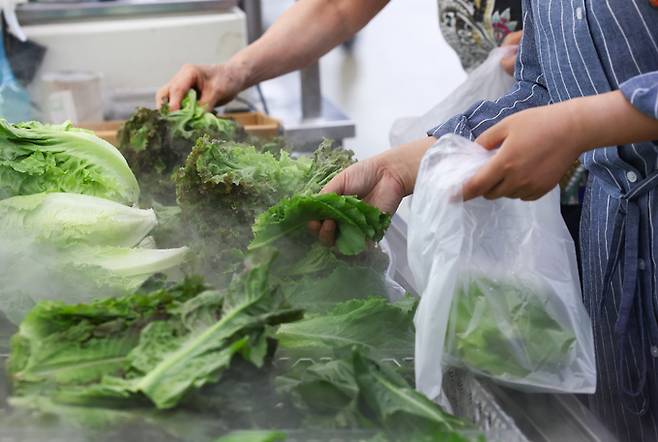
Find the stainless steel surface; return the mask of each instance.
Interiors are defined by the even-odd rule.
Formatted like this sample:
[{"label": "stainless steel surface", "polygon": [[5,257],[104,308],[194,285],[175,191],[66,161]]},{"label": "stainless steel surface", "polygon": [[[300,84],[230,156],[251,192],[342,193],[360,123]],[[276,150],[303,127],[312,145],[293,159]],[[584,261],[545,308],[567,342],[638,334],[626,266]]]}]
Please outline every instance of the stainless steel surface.
[{"label": "stainless steel surface", "polygon": [[301,81],[302,115],[303,120],[309,120],[318,118],[322,116],[322,107],[323,103],[321,91],[320,74],[319,63],[317,61],[302,70],[301,69],[300,77]]},{"label": "stainless steel surface", "polygon": [[261,0],[243,0],[243,7],[246,15],[247,23],[247,28],[248,42],[251,43],[258,39],[263,33],[263,24],[262,13]]},{"label": "stainless steel surface", "polygon": [[302,151],[314,148],[325,138],[330,138],[341,144],[343,139],[353,137],[355,133],[355,123],[326,98],[322,98],[321,112],[317,118],[303,118],[301,102],[300,73],[296,72],[262,83],[261,85],[269,107],[270,114],[281,121],[284,129],[284,134],[288,142],[297,149]]},{"label": "stainless steel surface", "polygon": [[487,382],[486,387],[495,398],[496,402],[514,419],[519,429],[533,442],[551,442],[556,441],[581,442],[616,442],[617,440],[591,412],[583,405],[575,395],[569,394],[535,394],[525,393],[506,388]]},{"label": "stainless steel surface", "polygon": [[280,108],[270,106],[270,112],[274,116],[282,121],[284,129],[284,135],[287,141],[298,150],[303,151],[311,150],[315,149],[324,138],[334,139],[340,145],[345,138],[352,138],[355,134],[355,127],[354,122],[347,117],[343,112],[326,99],[322,99],[322,113],[318,118],[310,119],[301,118],[300,110],[298,106],[292,106]]},{"label": "stainless steel surface", "polygon": [[31,2],[17,5],[16,12],[20,23],[24,25],[85,19],[86,18],[107,18],[126,17],[153,14],[178,14],[192,12],[196,13],[203,12],[219,12],[229,10],[237,5],[237,0],[112,0],[108,1],[58,2],[37,3]]},{"label": "stainless steel surface", "polygon": [[454,414],[472,421],[476,427],[487,435],[487,442],[530,442],[519,428],[514,420],[496,401],[492,394],[477,380],[472,376],[462,371],[454,370],[448,370],[445,374],[443,382],[443,390],[452,408]]}]

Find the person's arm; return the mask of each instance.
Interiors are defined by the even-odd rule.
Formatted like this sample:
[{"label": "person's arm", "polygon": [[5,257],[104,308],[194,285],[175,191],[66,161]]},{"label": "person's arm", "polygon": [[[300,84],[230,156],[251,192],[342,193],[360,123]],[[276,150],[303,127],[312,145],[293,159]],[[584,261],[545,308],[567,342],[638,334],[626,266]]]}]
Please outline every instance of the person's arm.
[{"label": "person's arm", "polygon": [[188,90],[196,87],[201,94],[200,103],[207,107],[226,103],[232,99],[242,90],[265,80],[305,67],[339,44],[351,38],[373,18],[388,2],[388,0],[363,0],[359,1],[347,0],[299,0],[292,6],[256,41],[231,57],[227,63],[220,65],[186,65],[156,94],[156,105],[160,106],[167,99],[172,109],[177,109]]},{"label": "person's arm", "polygon": [[550,98],[539,59],[535,39],[535,32],[530,2],[524,0],[523,17],[523,32],[518,54],[514,71],[515,84],[510,92],[504,96],[494,101],[483,101],[475,103],[463,112],[434,128],[429,130],[427,134],[439,138],[445,134],[454,133],[473,140],[487,129],[506,117],[520,111],[550,103]]},{"label": "person's arm", "polygon": [[[455,133],[473,139],[500,120],[507,116],[525,109],[546,104],[550,101],[539,62],[535,45],[533,23],[528,2],[524,2],[524,33],[520,46],[515,72],[516,84],[508,94],[495,101],[486,101],[475,103],[467,110],[428,132],[430,136],[384,152],[376,156],[351,166],[337,176],[325,187],[324,191],[358,195],[386,212],[394,212],[403,197],[413,192],[417,173],[422,157],[440,136],[449,133]],[[395,191],[383,192],[375,191],[381,186]],[[397,181],[400,185],[390,184],[382,181]]]},{"label": "person's arm", "polygon": [[488,149],[500,148],[491,160],[472,178],[464,186],[463,193],[465,201],[480,196],[491,199],[505,197],[536,200],[554,188],[573,162],[581,153],[603,146],[613,146],[658,140],[658,71],[636,77],[621,85],[621,90],[599,95],[579,98],[522,112],[504,120],[479,136],[476,142]]}]

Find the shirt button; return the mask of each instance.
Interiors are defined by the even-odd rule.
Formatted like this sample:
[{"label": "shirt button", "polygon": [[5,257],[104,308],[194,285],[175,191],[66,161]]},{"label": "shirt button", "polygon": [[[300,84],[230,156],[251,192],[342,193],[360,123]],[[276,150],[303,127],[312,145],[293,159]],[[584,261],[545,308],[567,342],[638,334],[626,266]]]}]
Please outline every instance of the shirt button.
[{"label": "shirt button", "polygon": [[578,20],[582,20],[583,18],[583,11],[582,7],[577,7],[575,11],[576,13],[576,17]]},{"label": "shirt button", "polygon": [[653,344],[650,348],[651,356],[655,358],[658,358],[658,346],[654,345]]},{"label": "shirt button", "polygon": [[642,271],[646,269],[646,264],[644,260],[643,259],[639,259],[638,264],[638,269]]},{"label": "shirt button", "polygon": [[638,178],[636,173],[632,171],[630,171],[626,173],[626,176],[629,182],[634,183],[637,181],[637,177]]}]

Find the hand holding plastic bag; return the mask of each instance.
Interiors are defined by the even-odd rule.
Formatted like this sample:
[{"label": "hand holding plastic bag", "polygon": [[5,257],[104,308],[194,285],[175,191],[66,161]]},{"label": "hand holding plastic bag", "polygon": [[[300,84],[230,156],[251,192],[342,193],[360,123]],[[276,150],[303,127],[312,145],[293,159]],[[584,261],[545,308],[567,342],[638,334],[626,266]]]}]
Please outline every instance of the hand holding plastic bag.
[{"label": "hand holding plastic bag", "polygon": [[494,154],[459,136],[447,135],[439,140],[428,152],[421,163],[411,208],[409,227],[408,255],[415,279],[422,296],[416,315],[416,382],[419,389],[433,399],[440,396],[443,367],[458,366],[513,387],[527,391],[589,393],[595,391],[596,377],[592,332],[589,318],[582,302],[574,246],[559,210],[559,190],[555,189],[540,200],[529,202],[504,198],[492,201],[480,198],[464,203],[460,196],[462,184]]}]

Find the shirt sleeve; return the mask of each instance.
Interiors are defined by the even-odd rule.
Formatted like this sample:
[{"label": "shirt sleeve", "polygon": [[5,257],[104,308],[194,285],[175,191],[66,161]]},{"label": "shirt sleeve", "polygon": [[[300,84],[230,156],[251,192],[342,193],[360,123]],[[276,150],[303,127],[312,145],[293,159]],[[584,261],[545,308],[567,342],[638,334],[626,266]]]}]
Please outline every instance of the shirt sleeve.
[{"label": "shirt sleeve", "polygon": [[655,71],[642,74],[631,78],[620,85],[620,89],[625,97],[632,105],[645,114],[653,118],[658,119],[658,71]]},{"label": "shirt sleeve", "polygon": [[429,130],[428,135],[438,138],[447,133],[454,133],[473,140],[490,127],[511,114],[533,107],[549,104],[550,99],[540,64],[536,45],[531,5],[529,0],[523,0],[523,25],[524,33],[516,63],[515,72],[516,83],[508,94],[494,101],[484,101],[476,103],[463,113],[455,116],[442,124]]}]

